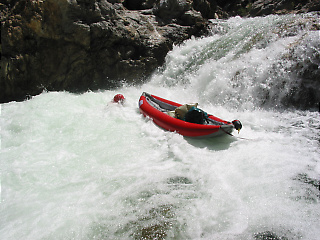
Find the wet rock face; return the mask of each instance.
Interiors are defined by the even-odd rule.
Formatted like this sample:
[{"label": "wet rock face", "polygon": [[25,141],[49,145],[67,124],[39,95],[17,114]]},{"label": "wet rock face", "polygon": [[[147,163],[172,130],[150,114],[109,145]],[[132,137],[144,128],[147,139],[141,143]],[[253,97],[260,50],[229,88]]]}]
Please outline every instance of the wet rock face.
[{"label": "wet rock face", "polygon": [[218,12],[225,17],[229,17],[237,15],[242,16],[249,16],[253,17],[258,16],[263,16],[271,14],[301,13],[313,11],[320,11],[320,0],[238,0],[230,1],[220,0],[216,0],[218,7]]},{"label": "wet rock face", "polygon": [[320,9],[320,1],[318,0],[257,0],[255,1],[254,1],[249,10],[250,15],[253,16],[259,16],[271,14],[297,13],[313,11],[319,11]]},{"label": "wet rock face", "polygon": [[[290,6],[298,1],[280,0],[240,0],[234,1],[208,0],[40,0],[20,1],[16,0],[3,0],[0,4],[1,20],[0,102],[15,100],[24,100],[26,96],[39,94],[44,90],[65,90],[77,92],[117,86],[120,80],[124,80],[130,83],[134,81],[141,81],[147,77],[159,66],[163,64],[166,53],[172,49],[173,44],[178,44],[194,35],[198,36],[208,33],[208,18],[227,17],[234,15],[250,16],[268,14],[267,10],[276,5],[279,12],[284,6]],[[319,10],[320,1],[303,0],[294,8],[302,11]]]},{"label": "wet rock face", "polygon": [[22,100],[28,95],[35,95],[45,90],[66,90],[76,92],[116,86],[121,79],[129,82],[145,78],[154,70],[162,64],[167,53],[174,43],[178,44],[192,35],[202,35],[206,30],[206,21],[190,6],[190,1],[175,0],[165,1],[169,4],[163,4],[159,1],[85,0],[72,1],[64,0],[39,0],[27,1],[7,0],[1,6],[1,55],[1,79],[0,83],[1,91],[0,101]]}]

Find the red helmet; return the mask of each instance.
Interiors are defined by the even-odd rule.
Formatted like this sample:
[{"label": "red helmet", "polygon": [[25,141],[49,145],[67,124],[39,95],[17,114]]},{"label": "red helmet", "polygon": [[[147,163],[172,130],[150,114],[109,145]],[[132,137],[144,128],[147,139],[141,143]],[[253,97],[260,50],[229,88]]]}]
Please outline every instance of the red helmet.
[{"label": "red helmet", "polygon": [[113,101],[113,102],[118,103],[123,103],[125,101],[125,97],[121,94],[118,94],[114,96]]}]

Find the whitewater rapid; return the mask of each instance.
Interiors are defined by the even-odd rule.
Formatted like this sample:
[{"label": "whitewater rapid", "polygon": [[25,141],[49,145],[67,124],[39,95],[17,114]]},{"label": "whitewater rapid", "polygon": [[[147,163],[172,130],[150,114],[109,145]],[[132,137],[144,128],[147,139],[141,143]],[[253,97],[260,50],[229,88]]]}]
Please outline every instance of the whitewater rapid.
[{"label": "whitewater rapid", "polygon": [[[288,47],[296,43],[295,52],[304,51],[298,56],[308,58],[320,41],[319,31],[298,29],[295,35],[277,33],[277,29],[295,22],[302,22],[307,18],[316,18],[316,15],[289,15],[250,19],[233,18],[227,21],[217,21],[214,35],[200,39],[192,39],[173,49],[168,55],[166,63],[147,83],[135,86],[125,85],[118,89],[76,94],[65,92],[45,92],[29,100],[1,104],[1,178],[0,239],[215,239],[219,240],[278,239],[302,239],[315,240],[319,238],[320,196],[319,181],[320,177],[319,112],[312,110],[298,110],[284,107],[283,102],[287,88],[298,81],[287,76],[286,69],[294,63],[283,57],[288,51]],[[226,120],[240,119],[244,126],[239,135],[204,140],[185,138],[180,135],[160,129],[138,112],[138,100],[143,90],[181,103],[198,102],[199,107]],[[116,93],[121,93],[127,98],[124,105],[110,103]],[[283,83],[282,89],[276,84],[280,78]],[[259,35],[253,38],[257,28]]]}]

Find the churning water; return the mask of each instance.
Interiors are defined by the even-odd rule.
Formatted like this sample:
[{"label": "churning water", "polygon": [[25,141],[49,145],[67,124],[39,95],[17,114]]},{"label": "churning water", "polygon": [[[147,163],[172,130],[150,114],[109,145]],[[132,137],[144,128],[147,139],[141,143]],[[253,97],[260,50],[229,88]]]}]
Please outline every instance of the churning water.
[{"label": "churning water", "polygon": [[[276,239],[300,239],[317,240],[320,235],[320,182],[319,113],[315,110],[296,110],[286,107],[294,97],[290,91],[301,82],[293,72],[298,61],[301,69],[319,53],[319,30],[313,29],[314,22],[319,22],[318,15],[299,15],[273,16],[249,19],[233,18],[227,21],[214,21],[213,35],[202,39],[192,39],[175,48],[168,54],[165,67],[154,74],[150,81],[140,86],[124,86],[114,91],[89,92],[79,95],[63,92],[46,92],[27,101],[1,104],[1,188],[0,239],[215,239],[219,240]],[[214,139],[200,140],[185,138],[175,133],[163,131],[149,120],[142,117],[138,110],[138,99],[143,90],[181,103],[198,102],[201,108],[226,120],[240,119],[244,127],[239,136],[247,140],[226,136]],[[109,102],[117,92],[124,94],[127,101],[123,106]]]}]

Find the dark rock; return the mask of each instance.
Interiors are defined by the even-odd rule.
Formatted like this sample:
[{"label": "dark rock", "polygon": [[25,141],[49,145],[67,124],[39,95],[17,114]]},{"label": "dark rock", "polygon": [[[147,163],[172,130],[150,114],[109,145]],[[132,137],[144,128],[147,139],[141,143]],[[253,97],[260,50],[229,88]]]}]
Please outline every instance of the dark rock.
[{"label": "dark rock", "polygon": [[[319,202],[320,198],[320,183],[319,179],[309,177],[306,173],[301,173],[303,174],[299,174],[295,177],[293,179],[301,182],[302,184],[295,190],[296,195],[293,200],[299,201],[303,201],[307,203],[316,204]],[[314,124],[310,122],[308,125],[312,125]],[[315,128],[318,126],[314,126]]]},{"label": "dark rock", "polygon": [[294,179],[310,185],[314,187],[320,191],[320,180],[312,178],[310,178],[307,174],[303,173],[304,174],[298,174]]},{"label": "dark rock", "polygon": [[231,1],[220,0],[216,0],[217,6],[216,12],[219,16],[224,18],[238,15],[244,17],[252,16],[251,17],[268,15],[269,14],[279,14],[296,13],[300,13],[320,10],[320,0],[235,0]]},{"label": "dark rock", "polygon": [[252,4],[248,5],[251,8],[247,10],[250,16],[262,16],[270,14],[277,14],[298,13],[314,11],[319,11],[320,9],[320,1],[318,0],[257,0],[252,2]]},{"label": "dark rock", "polygon": [[278,236],[274,233],[270,231],[266,231],[264,232],[258,233],[254,235],[255,239],[258,240],[288,240],[288,238],[284,237],[280,237]]},{"label": "dark rock", "polygon": [[[23,99],[28,95],[40,94],[44,89],[51,90],[66,90],[78,92],[94,89],[115,87],[122,79],[130,82],[142,80],[152,73],[155,69],[163,63],[166,55],[172,48],[173,44],[178,44],[194,35],[199,36],[206,32],[207,22],[201,15],[193,9],[190,1],[182,0],[170,0],[166,1],[150,0],[143,1],[101,0],[80,0],[76,1],[58,0],[13,1],[8,0],[1,4],[1,73],[0,85],[1,91],[0,102]],[[125,7],[135,10],[130,11]]]},{"label": "dark rock", "polygon": [[[234,1],[216,0],[80,0],[71,1],[65,0],[36,0],[30,1],[4,0],[0,3],[1,35],[1,41],[0,102],[23,99],[27,96],[41,93],[44,89],[53,90],[85,91],[89,89],[110,88],[116,86],[122,80],[129,82],[144,80],[159,66],[163,63],[166,55],[172,48],[173,44],[179,44],[193,35],[198,36],[208,33],[208,18],[224,18],[235,15],[246,16],[264,15],[271,13],[303,12],[320,10],[320,0],[313,1],[309,0],[300,1],[296,0],[238,0]],[[300,74],[310,76],[308,68]]]},{"label": "dark rock", "polygon": [[192,6],[190,2],[186,0],[167,0],[165,1],[159,1],[154,8],[154,14],[159,18],[166,24],[172,22],[173,19],[178,19],[186,12],[190,10],[191,10]]},{"label": "dark rock", "polygon": [[204,18],[212,19],[216,17],[215,15],[217,11],[217,4],[215,0],[194,0],[193,3],[193,8],[197,11],[199,11]]},{"label": "dark rock", "polygon": [[127,9],[132,10],[138,10],[149,9],[153,8],[154,4],[159,1],[155,0],[126,0],[122,2],[124,3],[123,4]]},{"label": "dark rock", "polygon": [[192,182],[189,178],[180,176],[174,176],[176,177],[172,177],[167,180],[167,183],[170,184],[192,184]]}]

